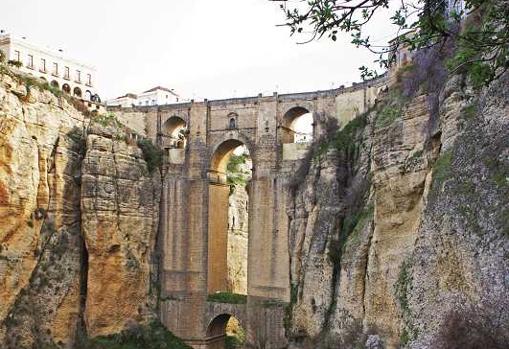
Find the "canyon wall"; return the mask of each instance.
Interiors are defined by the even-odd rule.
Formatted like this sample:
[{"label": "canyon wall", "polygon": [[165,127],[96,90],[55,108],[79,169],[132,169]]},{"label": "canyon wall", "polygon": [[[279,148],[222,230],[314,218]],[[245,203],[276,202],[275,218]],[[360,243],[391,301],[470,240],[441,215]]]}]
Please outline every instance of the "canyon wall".
[{"label": "canyon wall", "polygon": [[291,222],[289,232],[291,263],[292,298],[289,325],[287,329],[292,348],[351,348],[356,347],[383,348],[452,348],[503,347],[509,343],[508,316],[509,312],[507,274],[509,267],[508,211],[509,207],[509,101],[507,75],[481,91],[472,91],[465,77],[455,76],[447,81],[435,100],[421,90],[409,98],[404,97],[404,82],[394,82],[375,108],[334,134],[327,135],[314,150],[304,179],[298,179],[293,194],[289,196]]},{"label": "canyon wall", "polygon": [[[288,232],[288,257],[290,261],[291,298],[284,321],[290,348],[424,348],[477,347],[499,348],[508,343],[509,205],[509,79],[506,75],[479,91],[472,90],[465,76],[448,77],[436,96],[422,88],[407,95],[404,77],[393,81],[373,108],[349,122],[326,112],[318,113],[316,130],[324,130],[289,184],[290,191],[284,205],[289,221]],[[157,246],[160,209],[161,177],[157,163],[157,150],[137,141],[133,131],[109,115],[91,118],[75,110],[70,99],[54,95],[26,78],[2,69],[0,93],[0,347],[12,348],[73,347],[82,338],[115,334],[135,323],[151,319],[158,304]],[[243,186],[235,186],[230,197],[229,255],[234,263],[230,271],[231,289],[242,294],[246,267],[241,256],[247,254],[247,193]],[[265,305],[281,307],[286,306],[277,302]]]},{"label": "canyon wall", "polygon": [[150,272],[158,223],[160,183],[159,172],[149,173],[141,149],[133,142],[120,124],[107,118],[93,121],[74,108],[66,98],[54,95],[31,78],[3,68],[0,82],[0,347],[5,348],[38,348],[52,345],[71,346],[80,337],[103,335],[120,332],[128,321],[140,321],[151,316],[148,310],[151,300]]}]

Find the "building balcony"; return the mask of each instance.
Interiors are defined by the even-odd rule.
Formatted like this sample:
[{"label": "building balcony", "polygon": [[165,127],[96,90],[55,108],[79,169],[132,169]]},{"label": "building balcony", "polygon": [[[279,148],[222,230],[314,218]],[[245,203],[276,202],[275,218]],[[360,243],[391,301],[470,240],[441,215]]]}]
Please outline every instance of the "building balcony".
[{"label": "building balcony", "polygon": [[51,75],[55,77],[59,77],[59,74],[56,72],[52,72]]},{"label": "building balcony", "polygon": [[40,67],[39,72],[46,74],[47,73],[46,69],[41,68]]},{"label": "building balcony", "polygon": [[83,83],[78,79],[75,79],[74,82],[78,84],[79,84]]}]

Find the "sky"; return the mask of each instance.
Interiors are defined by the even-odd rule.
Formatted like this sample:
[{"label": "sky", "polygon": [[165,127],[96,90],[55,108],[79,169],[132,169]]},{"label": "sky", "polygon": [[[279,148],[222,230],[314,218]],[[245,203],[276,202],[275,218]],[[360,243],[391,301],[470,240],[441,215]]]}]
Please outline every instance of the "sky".
[{"label": "sky", "polygon": [[[354,47],[346,35],[334,42],[327,38],[306,44],[297,44],[306,37],[292,38],[288,28],[275,26],[284,22],[284,15],[277,3],[266,0],[93,0],[82,1],[56,0],[1,0],[0,28],[36,43],[56,49],[63,49],[65,55],[96,67],[98,92],[103,99],[113,98],[129,92],[138,93],[159,85],[173,89],[184,98],[199,100],[251,96],[259,94],[270,95],[274,92],[282,93],[321,90],[360,81],[359,66],[371,64],[376,57],[364,49]],[[389,24],[388,13],[380,13],[367,30],[378,43],[385,43],[395,35],[395,30]]]}]

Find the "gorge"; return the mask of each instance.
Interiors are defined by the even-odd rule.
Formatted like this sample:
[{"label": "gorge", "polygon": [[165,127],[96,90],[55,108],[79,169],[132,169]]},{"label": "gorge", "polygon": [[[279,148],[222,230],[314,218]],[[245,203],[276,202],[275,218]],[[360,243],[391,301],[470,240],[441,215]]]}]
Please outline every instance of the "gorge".
[{"label": "gorge", "polygon": [[[464,74],[441,77],[437,71],[417,60],[376,79],[349,87],[325,91],[185,103],[155,107],[111,108],[106,115],[92,115],[67,97],[1,63],[0,92],[0,348],[103,348],[100,341],[120,333],[139,340],[158,335],[175,342],[169,347],[224,348],[226,324],[234,316],[244,331],[246,348],[505,348],[509,341],[509,257],[509,98],[507,73],[480,90],[473,88]],[[228,164],[237,148],[246,147],[251,160],[249,182],[237,184],[228,181]],[[313,114],[313,143],[295,143],[293,122],[305,113]],[[440,78],[439,89],[431,82]],[[176,336],[166,333],[159,322]]]}]

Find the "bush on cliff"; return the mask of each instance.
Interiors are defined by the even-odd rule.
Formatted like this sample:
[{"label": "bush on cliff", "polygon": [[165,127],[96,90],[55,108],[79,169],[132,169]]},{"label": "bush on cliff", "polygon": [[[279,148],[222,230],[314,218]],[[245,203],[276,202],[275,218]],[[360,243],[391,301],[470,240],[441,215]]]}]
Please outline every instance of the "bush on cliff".
[{"label": "bush on cliff", "polygon": [[78,349],[166,349],[191,349],[188,345],[168,331],[160,322],[155,320],[146,325],[141,325],[133,321],[133,322],[127,325],[125,330],[120,333],[113,335],[84,340],[78,345]]},{"label": "bush on cliff", "polygon": [[153,144],[151,140],[147,139],[143,139],[138,142],[138,147],[142,150],[144,158],[146,162],[149,173],[153,173],[153,171],[161,166],[163,161],[163,155],[162,151],[158,147]]}]

